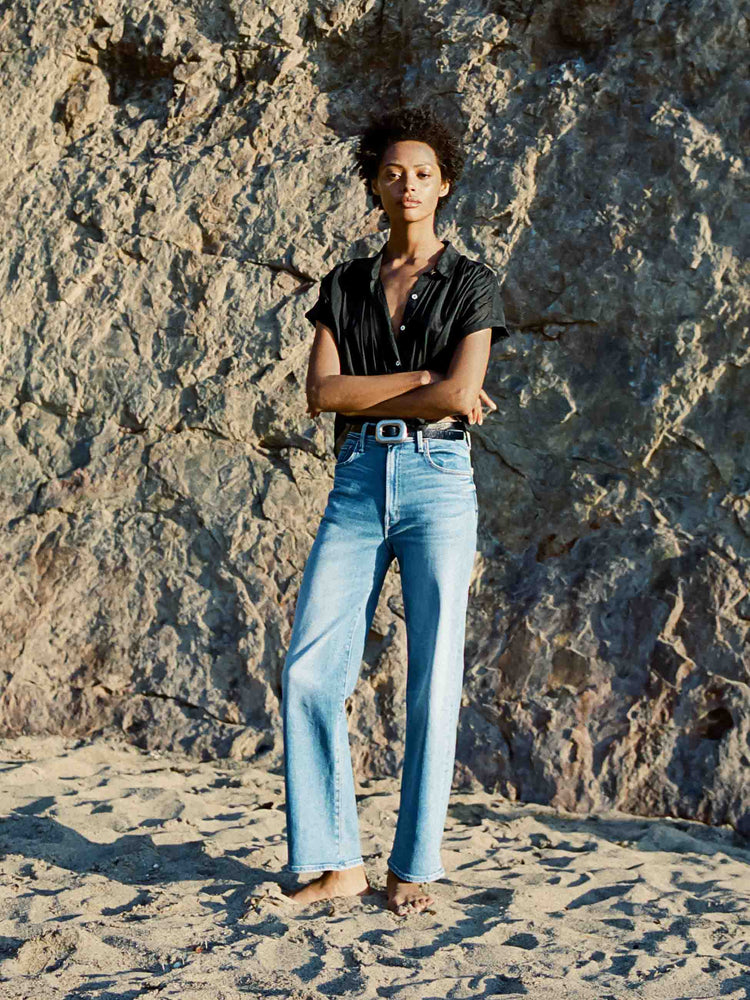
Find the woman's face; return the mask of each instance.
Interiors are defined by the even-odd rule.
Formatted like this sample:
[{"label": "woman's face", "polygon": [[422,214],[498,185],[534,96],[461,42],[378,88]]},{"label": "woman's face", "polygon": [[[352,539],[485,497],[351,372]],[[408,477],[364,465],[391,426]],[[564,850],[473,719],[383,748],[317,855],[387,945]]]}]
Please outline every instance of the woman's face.
[{"label": "woman's face", "polygon": [[439,198],[448,193],[450,183],[443,180],[434,150],[428,144],[414,140],[402,140],[394,143],[387,148],[381,160],[377,177],[372,180],[372,189],[380,198],[384,209],[391,221],[399,220],[415,222],[434,214]]}]

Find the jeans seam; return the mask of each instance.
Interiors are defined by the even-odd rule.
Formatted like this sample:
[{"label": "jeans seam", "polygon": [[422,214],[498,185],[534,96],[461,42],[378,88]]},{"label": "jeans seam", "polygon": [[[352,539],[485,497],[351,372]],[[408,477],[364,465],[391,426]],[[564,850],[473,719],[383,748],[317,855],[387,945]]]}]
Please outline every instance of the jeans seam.
[{"label": "jeans seam", "polygon": [[[353,645],[353,637],[363,609],[361,606],[354,618],[348,639],[348,645],[345,658],[345,668],[343,672],[342,690],[339,703],[341,708],[337,713],[337,726],[341,726],[346,720],[345,704],[346,700],[346,689],[351,663],[351,657]],[[336,854],[340,856],[341,848],[341,817],[340,800],[341,786],[338,731],[334,737],[335,750],[334,754],[335,766],[335,787],[336,807],[335,814],[336,836]]]},{"label": "jeans seam", "polygon": [[[461,681],[458,691],[456,707],[454,702],[444,706],[444,713],[442,723],[443,732],[451,734],[452,744],[451,752],[446,760],[443,776],[443,781],[448,784],[447,798],[450,802],[453,778],[455,771],[458,734],[458,728],[460,720],[460,713],[463,697],[465,657],[465,639],[461,645],[458,660],[458,664],[461,674]],[[451,726],[448,725],[448,717],[451,717]],[[465,615],[464,617],[464,629],[465,627]],[[455,716],[455,724],[452,722]]]},{"label": "jeans seam", "polygon": [[426,875],[418,877],[415,877],[404,871],[400,871],[393,867],[389,859],[388,865],[394,873],[403,880],[406,880],[418,882],[433,880],[440,877],[445,874],[445,869],[442,865],[436,870]]},{"label": "jeans seam", "polygon": [[356,867],[364,862],[360,854],[358,857],[335,863],[325,862],[317,864],[303,865],[295,865],[287,864],[286,870],[297,872],[302,872],[332,870],[343,870],[346,868]]}]

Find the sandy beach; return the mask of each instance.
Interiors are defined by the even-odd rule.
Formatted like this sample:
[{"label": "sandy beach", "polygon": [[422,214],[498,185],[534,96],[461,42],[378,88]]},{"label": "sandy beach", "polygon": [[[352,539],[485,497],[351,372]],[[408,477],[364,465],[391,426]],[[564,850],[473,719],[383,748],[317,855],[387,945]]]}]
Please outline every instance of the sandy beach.
[{"label": "sandy beach", "polygon": [[303,1000],[333,997],[393,998],[412,1000],[502,996],[576,1000],[750,998],[750,844],[733,831],[681,820],[634,817],[615,812],[584,817],[533,804],[512,803],[483,792],[453,792],[443,845],[447,877],[429,884],[437,902],[423,913],[400,917],[386,908],[386,861],[396,821],[398,783],[391,779],[366,783],[358,788],[361,839],[368,875],[376,892],[363,898],[323,901],[304,908],[286,899],[281,891],[310,880],[280,871],[286,859],[283,777],[238,761],[197,762],[175,753],[146,752],[116,740],[77,741],[55,738],[1,741],[0,994],[5,1000],[126,999],[155,995],[190,1000],[232,1000],[249,996]]}]

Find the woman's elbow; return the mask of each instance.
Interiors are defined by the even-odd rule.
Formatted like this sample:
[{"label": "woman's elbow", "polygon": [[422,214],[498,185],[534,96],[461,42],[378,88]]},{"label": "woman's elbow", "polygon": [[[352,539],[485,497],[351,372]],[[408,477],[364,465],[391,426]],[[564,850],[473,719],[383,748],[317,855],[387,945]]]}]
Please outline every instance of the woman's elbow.
[{"label": "woman's elbow", "polygon": [[334,409],[330,383],[326,384],[330,376],[324,376],[311,380],[307,385],[307,401],[311,408],[319,412],[328,411]]},{"label": "woman's elbow", "polygon": [[474,405],[478,394],[472,387],[464,384],[457,384],[454,395],[454,404],[455,408],[452,412],[464,414],[468,414]]},{"label": "woman's elbow", "polygon": [[316,381],[308,381],[306,388],[306,395],[308,407],[312,410],[320,412],[322,410],[320,384]]}]

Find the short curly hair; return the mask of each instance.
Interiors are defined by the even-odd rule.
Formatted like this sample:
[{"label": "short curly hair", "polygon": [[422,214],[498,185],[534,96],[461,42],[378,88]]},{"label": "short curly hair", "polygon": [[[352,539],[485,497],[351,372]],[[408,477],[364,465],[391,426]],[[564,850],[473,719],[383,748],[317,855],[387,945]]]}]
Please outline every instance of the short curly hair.
[{"label": "short curly hair", "polygon": [[451,182],[448,193],[437,201],[436,216],[450,198],[463,170],[465,159],[460,137],[456,130],[437,117],[430,107],[422,105],[406,107],[371,118],[368,124],[360,135],[355,155],[358,173],[365,183],[368,195],[372,198],[377,208],[382,208],[381,198],[372,191],[371,180],[377,177],[381,161],[388,147],[395,142],[409,140],[424,142],[434,150],[443,180]]}]

